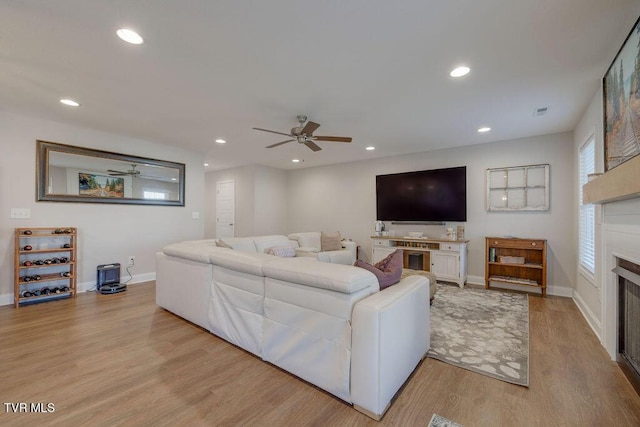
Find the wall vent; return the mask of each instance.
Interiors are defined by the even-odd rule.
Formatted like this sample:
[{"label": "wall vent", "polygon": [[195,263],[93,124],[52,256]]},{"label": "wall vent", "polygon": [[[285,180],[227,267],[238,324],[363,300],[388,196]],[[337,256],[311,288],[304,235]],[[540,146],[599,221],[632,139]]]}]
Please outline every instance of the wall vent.
[{"label": "wall vent", "polygon": [[540,116],[544,115],[548,112],[549,108],[548,106],[546,107],[539,107],[535,109],[533,115],[536,116]]}]

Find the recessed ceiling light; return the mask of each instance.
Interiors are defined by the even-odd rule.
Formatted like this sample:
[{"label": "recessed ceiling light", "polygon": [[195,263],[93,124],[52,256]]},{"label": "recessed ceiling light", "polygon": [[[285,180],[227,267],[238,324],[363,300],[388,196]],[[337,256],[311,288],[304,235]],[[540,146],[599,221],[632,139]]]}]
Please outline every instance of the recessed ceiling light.
[{"label": "recessed ceiling light", "polygon": [[177,178],[171,178],[171,181],[177,181]]},{"label": "recessed ceiling light", "polygon": [[488,132],[492,129],[489,127],[485,127],[487,126],[479,128],[478,127],[477,132],[482,133]]},{"label": "recessed ceiling light", "polygon": [[132,30],[123,28],[118,30],[117,31],[117,35],[123,40],[129,43],[138,45],[143,43],[144,41],[142,37],[136,32]]},{"label": "recessed ceiling light", "polygon": [[293,164],[294,163],[299,163],[304,161],[300,159],[299,159],[292,159]]},{"label": "recessed ceiling light", "polygon": [[208,163],[204,163],[204,166],[207,167],[210,165]]},{"label": "recessed ceiling light", "polygon": [[221,139],[216,139],[215,142],[219,144],[225,144],[226,142],[225,140]]},{"label": "recessed ceiling light", "polygon": [[450,74],[451,77],[461,77],[466,75],[470,72],[470,68],[465,66],[460,66],[451,71]]},{"label": "recessed ceiling light", "polygon": [[369,146],[365,148],[366,150],[371,151],[375,150],[375,147],[373,146]]},{"label": "recessed ceiling light", "polygon": [[80,104],[77,102],[71,99],[60,99],[60,102],[65,105],[74,107],[78,107]]}]

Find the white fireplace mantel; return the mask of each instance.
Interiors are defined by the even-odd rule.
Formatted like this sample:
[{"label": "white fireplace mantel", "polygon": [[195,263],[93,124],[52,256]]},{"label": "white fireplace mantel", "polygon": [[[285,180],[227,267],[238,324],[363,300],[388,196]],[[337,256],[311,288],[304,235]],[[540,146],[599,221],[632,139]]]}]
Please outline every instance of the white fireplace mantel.
[{"label": "white fireplace mantel", "polygon": [[583,186],[583,203],[606,203],[640,197],[640,154],[603,174],[594,179]]},{"label": "white fireplace mantel", "polygon": [[604,268],[602,282],[604,284],[602,292],[602,344],[614,361],[618,352],[618,332],[617,328],[618,310],[618,280],[616,274],[611,271],[617,266],[615,258],[621,258],[640,265],[640,225],[605,224],[603,226]]}]

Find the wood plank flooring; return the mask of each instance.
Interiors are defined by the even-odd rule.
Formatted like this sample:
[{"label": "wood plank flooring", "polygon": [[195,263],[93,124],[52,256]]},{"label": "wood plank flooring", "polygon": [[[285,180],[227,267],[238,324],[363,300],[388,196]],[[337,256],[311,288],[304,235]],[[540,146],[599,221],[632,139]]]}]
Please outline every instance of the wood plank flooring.
[{"label": "wood plank flooring", "polygon": [[[127,292],[115,295],[80,294],[76,300],[65,300],[15,309],[11,306],[0,307],[0,425],[109,426],[113,425],[258,426],[424,426],[435,412],[466,426],[640,426],[640,399],[615,363],[611,361],[571,299],[530,296],[530,387],[526,388],[502,382],[431,359],[426,359],[420,364],[383,419],[378,423],[354,410],[347,404],[156,306],[154,282],[130,286]],[[55,412],[47,413],[13,413],[4,403],[54,403]]]}]

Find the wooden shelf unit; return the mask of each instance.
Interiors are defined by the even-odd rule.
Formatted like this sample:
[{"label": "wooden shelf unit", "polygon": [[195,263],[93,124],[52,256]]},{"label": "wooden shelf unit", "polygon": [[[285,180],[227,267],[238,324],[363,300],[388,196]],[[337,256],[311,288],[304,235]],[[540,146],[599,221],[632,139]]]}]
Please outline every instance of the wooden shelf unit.
[{"label": "wooden shelf unit", "polygon": [[[45,227],[43,228],[16,228],[14,239],[14,304],[16,308],[22,305],[66,298],[75,297],[77,293],[76,279],[77,275],[77,229],[72,227]],[[51,290],[50,294],[39,294],[45,288]],[[59,260],[66,257],[66,262],[54,262],[55,259]],[[33,293],[33,296],[23,296],[25,292]],[[32,246],[30,250],[25,249],[26,246]],[[35,264],[41,260],[42,264]],[[31,261],[31,265],[24,264]],[[62,290],[65,286],[69,290]],[[33,276],[38,276],[37,280]],[[65,248],[66,243],[69,247]]]},{"label": "wooden shelf unit", "polygon": [[[490,289],[490,282],[514,284],[540,288],[542,297],[546,297],[547,277],[547,263],[546,259],[547,243],[545,239],[530,239],[512,238],[486,237],[486,243],[485,288]],[[524,262],[500,262],[500,257],[514,257],[521,258]]]}]

